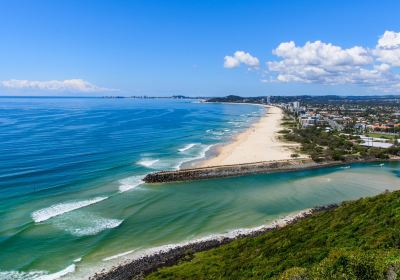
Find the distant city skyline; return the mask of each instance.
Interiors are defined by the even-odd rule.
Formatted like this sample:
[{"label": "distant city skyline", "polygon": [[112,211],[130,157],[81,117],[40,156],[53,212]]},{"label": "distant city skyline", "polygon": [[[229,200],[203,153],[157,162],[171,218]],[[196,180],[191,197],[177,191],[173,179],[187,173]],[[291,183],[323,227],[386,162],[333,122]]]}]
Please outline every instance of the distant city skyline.
[{"label": "distant city skyline", "polygon": [[174,95],[197,96],[223,96],[231,94],[243,96],[280,95],[369,95],[400,94],[400,1],[381,1],[260,1],[256,0],[244,1],[92,1],[62,0],[16,1],[6,0],[1,2],[0,34],[2,41],[0,48],[0,96],[37,96],[100,96],[109,95],[132,96],[169,96]]}]

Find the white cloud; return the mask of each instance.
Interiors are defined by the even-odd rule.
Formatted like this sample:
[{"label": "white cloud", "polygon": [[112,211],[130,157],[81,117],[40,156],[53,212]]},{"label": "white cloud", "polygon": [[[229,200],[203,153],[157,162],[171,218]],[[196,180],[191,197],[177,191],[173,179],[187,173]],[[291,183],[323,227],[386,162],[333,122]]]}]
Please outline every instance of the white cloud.
[{"label": "white cloud", "polygon": [[378,41],[378,43],[375,50],[374,49],[374,54],[378,57],[378,61],[394,66],[400,66],[400,32],[397,33],[392,31],[385,31]]},{"label": "white cloud", "polygon": [[255,68],[259,66],[259,58],[255,57],[250,54],[243,51],[236,51],[233,56],[225,56],[224,59],[224,67],[227,68],[234,68],[238,67],[242,64]]},{"label": "white cloud", "polygon": [[292,41],[282,43],[275,49],[271,52],[279,59],[272,61],[267,61],[268,70],[266,73],[270,77],[262,81],[269,82],[293,82],[327,84],[335,85],[338,84],[356,84],[370,87],[376,90],[381,89],[385,91],[399,91],[400,75],[391,68],[400,66],[400,34],[392,31],[386,31],[380,38],[375,49],[370,49],[360,46],[356,46],[349,48],[343,48],[339,46],[319,41],[309,42],[302,46],[298,46]]},{"label": "white cloud", "polygon": [[5,88],[11,89],[24,90],[33,90],[56,91],[61,91],[85,93],[106,92],[111,91],[115,91],[115,89],[110,89],[98,86],[81,79],[57,80],[42,81],[24,80],[19,80],[14,79],[8,80],[0,81],[0,85]]},{"label": "white cloud", "polygon": [[230,56],[225,56],[224,59],[224,67],[227,68],[235,68],[239,66],[240,66],[240,61],[234,57]]},{"label": "white cloud", "polygon": [[385,31],[378,41],[378,45],[377,46],[378,48],[389,49],[399,48],[400,46],[400,32],[397,33],[393,31]]},{"label": "white cloud", "polygon": [[355,73],[360,71],[361,67],[370,63],[374,60],[363,47],[356,46],[348,49],[342,49],[341,47],[319,41],[312,42],[308,42],[303,46],[296,46],[292,40],[291,42],[281,43],[272,53],[281,58],[279,61],[272,61],[266,62],[270,71],[278,73],[277,80],[284,82],[300,82],[311,83],[315,82],[331,84],[340,83],[347,78],[342,74]]}]

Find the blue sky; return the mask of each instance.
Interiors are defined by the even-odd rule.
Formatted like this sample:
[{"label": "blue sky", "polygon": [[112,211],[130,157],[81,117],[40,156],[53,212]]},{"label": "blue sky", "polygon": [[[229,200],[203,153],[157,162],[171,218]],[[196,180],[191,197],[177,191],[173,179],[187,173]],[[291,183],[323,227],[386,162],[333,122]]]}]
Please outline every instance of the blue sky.
[{"label": "blue sky", "polygon": [[[151,1],[38,0],[34,1],[0,0],[0,95],[169,95],[176,94],[210,96],[233,94],[252,96],[258,95],[329,94],[371,94],[400,93],[399,65],[400,57],[400,1],[281,1],[231,1]],[[223,67],[226,56],[230,57],[238,63]],[[259,63],[249,64],[248,58],[255,58]],[[291,41],[295,44],[283,45],[276,51],[280,44]],[[318,53],[318,57],[309,57],[310,52]],[[378,50],[378,40],[385,36]],[[235,56],[236,51],[243,51],[242,55]]]}]

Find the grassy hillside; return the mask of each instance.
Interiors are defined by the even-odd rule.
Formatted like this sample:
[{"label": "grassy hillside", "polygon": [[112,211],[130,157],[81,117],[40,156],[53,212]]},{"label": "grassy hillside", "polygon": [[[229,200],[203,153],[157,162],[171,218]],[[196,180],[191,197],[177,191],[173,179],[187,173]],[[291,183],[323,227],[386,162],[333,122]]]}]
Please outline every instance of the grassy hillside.
[{"label": "grassy hillside", "polygon": [[378,196],[345,203],[336,209],[323,212],[307,218],[287,227],[275,230],[258,237],[241,239],[212,250],[195,254],[175,266],[163,268],[149,275],[146,279],[289,279],[293,280],[314,279],[395,279],[398,273],[400,277],[400,192],[385,193]]}]

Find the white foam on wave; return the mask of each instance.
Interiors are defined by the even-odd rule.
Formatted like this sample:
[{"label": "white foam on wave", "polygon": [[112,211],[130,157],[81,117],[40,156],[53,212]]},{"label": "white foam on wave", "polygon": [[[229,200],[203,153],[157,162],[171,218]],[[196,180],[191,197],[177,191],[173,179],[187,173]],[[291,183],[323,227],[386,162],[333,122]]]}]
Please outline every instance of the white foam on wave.
[{"label": "white foam on wave", "polygon": [[133,189],[140,185],[144,183],[143,178],[145,177],[141,175],[137,175],[139,176],[134,176],[128,177],[119,181],[119,182],[121,185],[119,187],[119,191],[120,193],[125,192],[129,190]]},{"label": "white foam on wave", "polygon": [[81,208],[97,203],[104,200],[108,198],[109,197],[96,197],[96,198],[80,201],[75,201],[56,204],[46,208],[41,209],[36,211],[31,214],[33,220],[37,223],[48,220],[49,219],[72,211]]},{"label": "white foam on wave", "polygon": [[71,265],[60,271],[52,274],[43,275],[39,277],[36,279],[34,280],[55,280],[60,278],[68,274],[75,272],[76,266],[75,264],[71,264]]},{"label": "white foam on wave", "polygon": [[134,252],[136,250],[131,250],[121,253],[108,257],[102,259],[102,261],[107,261],[119,258],[123,256],[129,255],[130,254]]},{"label": "white foam on wave", "polygon": [[153,166],[155,163],[159,162],[159,159],[143,159],[139,161],[138,160],[137,164],[148,168]]},{"label": "white foam on wave", "polygon": [[192,148],[198,144],[196,143],[191,143],[189,144],[188,144],[182,148],[178,149],[179,152],[184,152]]},{"label": "white foam on wave", "polygon": [[211,147],[215,146],[213,145],[206,145],[206,147],[205,145],[201,151],[200,151],[199,155],[194,158],[195,159],[200,159],[205,157],[207,152],[211,149]]},{"label": "white foam on wave", "polygon": [[184,163],[192,161],[201,159],[205,157],[207,152],[210,150],[213,145],[202,145],[201,144],[202,148],[199,152],[197,156],[192,157],[188,158],[186,158],[182,160],[177,164],[175,168],[179,170]]},{"label": "white foam on wave", "polygon": [[174,243],[146,249],[138,251],[134,250],[129,251],[103,259],[103,261],[109,261],[106,269],[112,270],[113,267],[126,264],[135,260],[161,253],[165,253],[172,249],[202,242],[214,240],[221,240],[225,238],[235,238],[241,235],[245,235],[262,230],[272,229],[278,226],[281,227],[285,226],[299,218],[304,217],[312,212],[312,209],[308,209],[292,214],[276,220],[268,224],[250,228],[243,228],[231,230],[225,233],[213,234],[202,237],[192,240],[179,243]]},{"label": "white foam on wave", "polygon": [[27,280],[32,280],[37,279],[47,273],[46,271],[32,271],[28,272],[12,271],[0,271],[0,279],[3,280],[18,280],[22,279]]},{"label": "white foam on wave", "polygon": [[216,131],[211,131],[211,134],[215,136],[223,136],[225,133],[222,131],[214,130]]},{"label": "white foam on wave", "polygon": [[88,213],[71,213],[55,220],[53,224],[57,228],[65,231],[72,235],[79,237],[86,236],[95,235],[105,230],[115,228],[122,224],[123,220],[100,217],[96,215]]},{"label": "white foam on wave", "polygon": [[66,231],[75,236],[79,237],[86,236],[95,235],[105,230],[115,228],[119,226],[123,221],[124,220],[112,219],[108,219],[103,218],[93,221],[93,224],[89,226],[76,228],[68,229]]},{"label": "white foam on wave", "polygon": [[75,272],[76,267],[75,264],[72,264],[62,270],[54,273],[49,274],[48,271],[30,271],[26,272],[18,271],[0,271],[0,279],[3,280],[55,280],[60,278],[68,274]]}]

